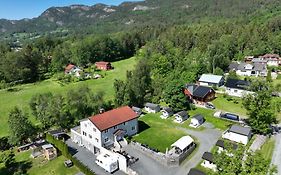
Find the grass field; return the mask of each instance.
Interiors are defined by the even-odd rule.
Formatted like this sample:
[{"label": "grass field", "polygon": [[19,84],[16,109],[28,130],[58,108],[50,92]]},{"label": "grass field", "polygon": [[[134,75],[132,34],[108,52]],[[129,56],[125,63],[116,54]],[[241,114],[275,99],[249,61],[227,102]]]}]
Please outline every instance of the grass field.
[{"label": "grass field", "polygon": [[[32,175],[73,175],[79,172],[78,168],[74,166],[70,168],[66,168],[64,165],[64,160],[65,162],[66,158],[62,156],[60,156],[55,159],[51,161],[46,160],[42,157],[36,159],[30,158],[30,155],[31,151],[25,151],[27,152],[16,153],[16,157],[15,158],[16,162],[20,164],[20,166],[27,165],[25,170],[27,174]],[[10,174],[3,168],[3,164],[1,165],[0,163],[0,173],[8,175]]]},{"label": "grass field", "polygon": [[223,97],[223,95],[218,94],[216,99],[213,101],[212,102],[218,110],[220,110],[233,113],[244,116],[248,115],[246,113],[246,109],[243,107],[241,98],[232,97],[232,99],[235,99],[238,103],[239,104],[235,104],[233,100],[232,101],[228,101],[227,99]]},{"label": "grass field", "polygon": [[264,145],[262,147],[260,151],[264,158],[264,159],[269,160],[273,159],[272,158],[273,153],[275,145],[275,141],[274,138],[269,138],[271,139],[268,139]]},{"label": "grass field", "polygon": [[[54,80],[50,79],[40,82],[32,84],[28,84],[14,87],[18,90],[14,92],[9,92],[6,90],[0,90],[0,118],[1,122],[0,133],[0,137],[8,135],[8,128],[7,124],[8,116],[9,111],[15,106],[22,108],[26,112],[30,112],[29,107],[29,102],[31,98],[34,94],[41,93],[51,92],[56,93],[65,93],[69,89],[77,87],[81,85],[87,85],[94,91],[104,91],[106,99],[113,99],[114,93],[113,84],[115,79],[125,79],[127,70],[132,70],[136,62],[136,58],[132,58],[112,63],[115,69],[105,73],[105,78],[100,79],[96,80],[91,80],[68,84],[63,86]],[[31,116],[32,123],[36,123],[35,118]]]}]

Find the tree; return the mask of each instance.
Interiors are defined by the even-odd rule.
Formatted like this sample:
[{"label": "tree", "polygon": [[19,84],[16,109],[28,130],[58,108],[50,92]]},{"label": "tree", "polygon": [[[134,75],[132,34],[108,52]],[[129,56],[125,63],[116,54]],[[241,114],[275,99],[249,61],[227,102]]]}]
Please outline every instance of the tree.
[{"label": "tree", "polygon": [[268,70],[267,72],[266,81],[268,82],[272,82],[271,70]]},{"label": "tree", "polygon": [[214,75],[224,75],[224,72],[221,68],[217,67],[216,67],[214,71]]},{"label": "tree", "polygon": [[255,87],[255,89],[260,89],[254,94],[250,94],[244,97],[243,100],[243,105],[247,111],[248,116],[249,114],[249,119],[248,121],[250,125],[255,132],[265,134],[269,132],[270,131],[269,127],[272,123],[276,123],[276,116],[275,112],[272,108],[272,95],[270,89],[269,91],[269,86],[259,83],[257,84],[261,84],[259,87]]},{"label": "tree", "polygon": [[9,141],[8,138],[9,137],[4,137],[0,138],[0,151],[4,151],[9,149],[11,146],[8,141]]},{"label": "tree", "polygon": [[227,78],[228,79],[239,79],[238,74],[237,76],[236,71],[230,70],[228,75]]},{"label": "tree", "polygon": [[27,140],[27,139],[33,137],[36,132],[34,127],[28,119],[28,115],[23,113],[18,107],[16,107],[10,111],[8,121],[10,135],[9,136],[9,142],[12,144],[19,144]]},{"label": "tree", "polygon": [[126,104],[130,104],[129,103],[126,98],[126,93],[127,89],[126,82],[125,82],[121,80],[115,80],[114,84],[115,98],[115,106],[121,106]]},{"label": "tree", "polygon": [[4,163],[5,167],[7,168],[11,168],[14,163],[15,163],[15,155],[12,150],[8,150],[10,151],[7,151],[0,153],[0,163]]},{"label": "tree", "polygon": [[178,111],[186,109],[190,109],[189,103],[186,96],[184,95],[183,90],[183,84],[177,80],[172,80],[174,81],[169,81],[164,90],[164,96],[163,94],[164,100],[167,104],[173,108],[173,110]]}]

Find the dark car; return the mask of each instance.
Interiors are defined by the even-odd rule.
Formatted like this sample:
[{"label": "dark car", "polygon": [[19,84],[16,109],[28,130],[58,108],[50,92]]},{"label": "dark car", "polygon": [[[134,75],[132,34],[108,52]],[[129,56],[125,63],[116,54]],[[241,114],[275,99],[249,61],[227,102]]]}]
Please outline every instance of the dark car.
[{"label": "dark car", "polygon": [[239,121],[239,116],[235,114],[229,113],[225,113],[221,115],[221,118],[225,118],[226,119],[235,121]]},{"label": "dark car", "polygon": [[211,109],[215,109],[215,106],[214,105],[210,103],[206,103],[205,106],[206,108]]}]

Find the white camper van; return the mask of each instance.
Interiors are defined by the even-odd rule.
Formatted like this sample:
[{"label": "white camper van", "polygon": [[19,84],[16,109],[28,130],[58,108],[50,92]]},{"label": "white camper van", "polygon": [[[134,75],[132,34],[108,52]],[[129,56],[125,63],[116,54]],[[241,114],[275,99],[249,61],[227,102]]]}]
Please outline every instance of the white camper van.
[{"label": "white camper van", "polygon": [[97,156],[96,161],[95,161],[97,165],[98,165],[107,171],[107,172],[112,173],[118,169],[118,161],[117,157],[112,156],[108,154],[101,154]]}]

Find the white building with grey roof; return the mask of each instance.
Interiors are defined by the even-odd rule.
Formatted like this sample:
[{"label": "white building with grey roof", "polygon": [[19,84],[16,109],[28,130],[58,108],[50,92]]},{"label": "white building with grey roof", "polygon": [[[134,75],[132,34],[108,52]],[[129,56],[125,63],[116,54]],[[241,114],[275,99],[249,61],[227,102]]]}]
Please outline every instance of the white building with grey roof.
[{"label": "white building with grey roof", "polygon": [[237,125],[232,125],[228,130],[223,133],[222,138],[233,141],[237,143],[241,143],[242,144],[247,145],[250,140],[252,136],[252,132],[250,127],[244,127]]}]

